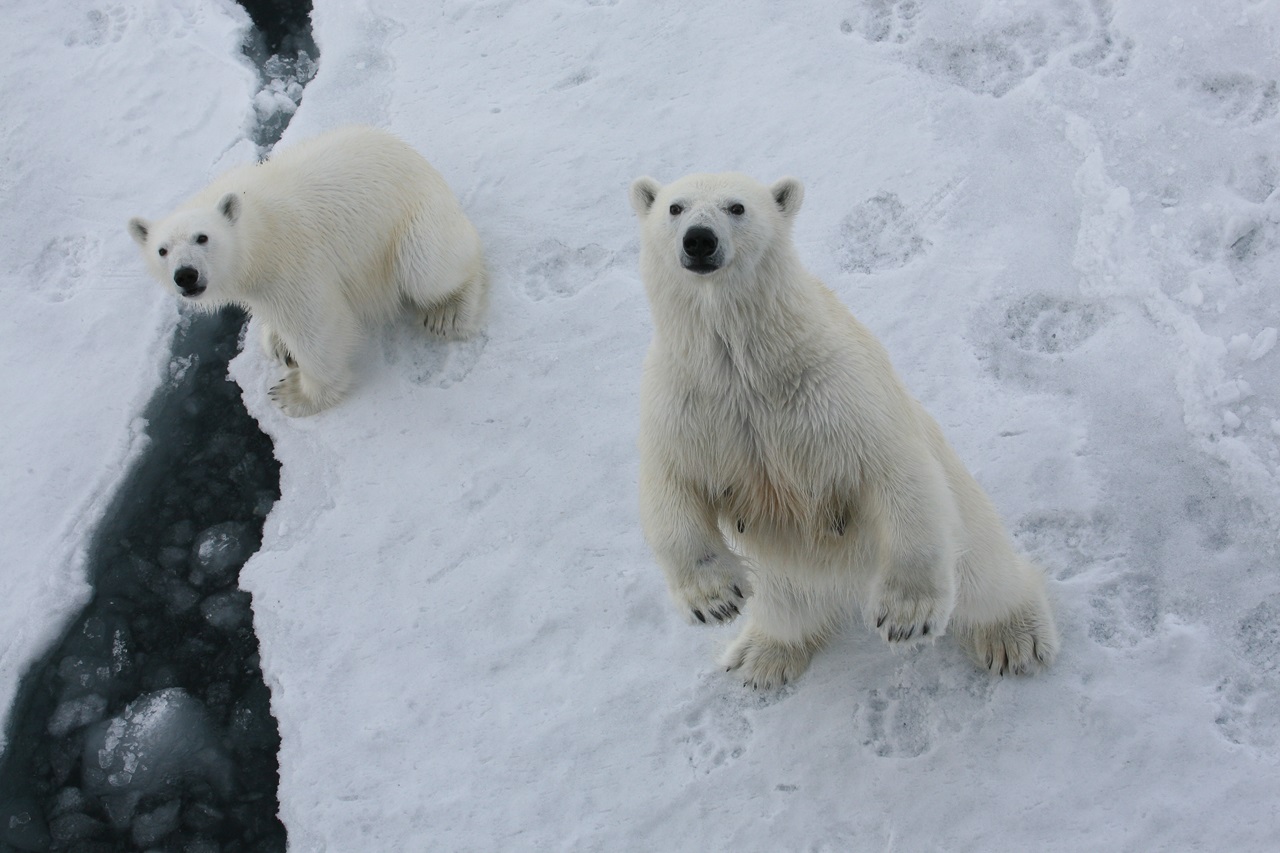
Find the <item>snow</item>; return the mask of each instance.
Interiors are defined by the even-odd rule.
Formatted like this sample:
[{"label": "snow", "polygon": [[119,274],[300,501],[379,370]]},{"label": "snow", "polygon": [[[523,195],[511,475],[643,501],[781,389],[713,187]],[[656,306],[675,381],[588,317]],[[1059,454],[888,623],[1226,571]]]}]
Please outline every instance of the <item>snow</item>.
[{"label": "snow", "polygon": [[[1103,0],[814,3],[318,2],[312,19],[321,59],[281,144],[351,121],[380,124],[417,146],[449,180],[485,240],[494,284],[489,324],[477,340],[452,345],[428,340],[407,321],[381,332],[363,355],[358,389],[340,407],[307,420],[284,419],[265,396],[277,369],[252,345],[232,365],[249,407],[275,442],[284,493],[267,520],[261,550],[242,571],[282,737],[280,810],[294,851],[405,849],[1268,849],[1280,832],[1280,574],[1280,379],[1275,288],[1280,271],[1280,1],[1113,5]],[[795,233],[801,256],[887,345],[898,369],[997,503],[1021,546],[1046,567],[1064,641],[1059,663],[1034,679],[990,679],[948,640],[896,654],[854,625],[795,684],[770,695],[748,691],[712,663],[735,628],[694,630],[673,609],[639,530],[635,501],[637,393],[649,324],[626,185],[642,173],[665,181],[701,169],[798,176],[807,186]],[[140,444],[142,407],[161,378],[178,307],[147,278],[123,224],[131,214],[157,216],[229,164],[251,158],[257,80],[238,55],[244,15],[232,6],[179,1],[10,10],[3,85],[0,374],[9,427],[0,462],[5,484],[0,706],[86,597],[82,552]],[[170,820],[156,812],[134,828],[147,840]],[[236,622],[242,603],[233,596],[209,617]]]}]

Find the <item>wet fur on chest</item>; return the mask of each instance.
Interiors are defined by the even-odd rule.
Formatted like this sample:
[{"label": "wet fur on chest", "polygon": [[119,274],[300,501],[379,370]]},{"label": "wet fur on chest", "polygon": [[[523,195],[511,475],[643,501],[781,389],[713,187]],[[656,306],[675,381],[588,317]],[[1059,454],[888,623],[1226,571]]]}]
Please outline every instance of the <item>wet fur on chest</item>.
[{"label": "wet fur on chest", "polygon": [[730,532],[747,535],[786,531],[810,539],[824,540],[846,536],[858,522],[858,469],[849,452],[852,442],[830,403],[832,394],[825,366],[787,360],[770,365],[747,347],[737,349],[717,334],[705,355],[716,367],[698,380],[686,373],[675,445],[684,449],[683,469],[694,475],[696,484]]}]

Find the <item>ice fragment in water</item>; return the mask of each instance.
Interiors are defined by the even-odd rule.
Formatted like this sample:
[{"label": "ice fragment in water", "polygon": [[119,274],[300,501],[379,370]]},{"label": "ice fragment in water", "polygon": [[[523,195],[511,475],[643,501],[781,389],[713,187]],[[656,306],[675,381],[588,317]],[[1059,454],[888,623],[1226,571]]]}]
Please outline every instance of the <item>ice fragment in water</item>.
[{"label": "ice fragment in water", "polygon": [[39,807],[34,800],[27,798],[18,798],[0,803],[0,841],[20,851],[47,851],[50,846],[50,836]]},{"label": "ice fragment in water", "polygon": [[175,799],[154,810],[136,817],[132,826],[132,836],[136,845],[141,848],[148,847],[157,843],[178,828],[180,815],[181,800]]},{"label": "ice fragment in water", "polygon": [[235,589],[209,596],[202,603],[200,609],[205,620],[214,627],[230,633],[243,625],[249,624],[251,617],[250,603],[252,598],[249,593],[239,589]]},{"label": "ice fragment in water", "polygon": [[257,535],[245,524],[237,522],[226,522],[209,527],[198,534],[192,547],[192,566],[191,581],[197,585],[222,585],[230,582],[247,559],[258,547]]},{"label": "ice fragment in water", "polygon": [[55,737],[62,737],[77,729],[101,720],[107,708],[107,699],[95,693],[82,697],[67,699],[59,703],[49,721],[48,732]]},{"label": "ice fragment in water", "polygon": [[155,794],[192,781],[205,781],[225,797],[231,785],[230,764],[222,752],[206,710],[200,702],[179,688],[170,688],[143,696],[128,705],[120,715],[96,725],[87,732],[82,754],[83,781],[89,794]]}]

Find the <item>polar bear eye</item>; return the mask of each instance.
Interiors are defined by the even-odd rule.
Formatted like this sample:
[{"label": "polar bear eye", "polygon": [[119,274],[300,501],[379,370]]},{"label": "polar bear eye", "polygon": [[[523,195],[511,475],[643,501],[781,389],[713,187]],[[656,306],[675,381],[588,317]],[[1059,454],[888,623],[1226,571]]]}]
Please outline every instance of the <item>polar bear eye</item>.
[{"label": "polar bear eye", "polygon": [[728,211],[732,216],[742,216],[745,212],[745,207],[740,203],[735,203],[729,206]]},{"label": "polar bear eye", "polygon": [[678,204],[672,204],[669,209],[670,214],[673,216],[677,216],[681,214],[684,209],[682,205]]},{"label": "polar bear eye", "polygon": [[168,252],[167,248],[160,248],[158,251],[159,256],[163,257],[167,256]]},{"label": "polar bear eye", "polygon": [[208,236],[204,234],[198,234],[195,239],[195,242],[202,245],[208,243]]}]

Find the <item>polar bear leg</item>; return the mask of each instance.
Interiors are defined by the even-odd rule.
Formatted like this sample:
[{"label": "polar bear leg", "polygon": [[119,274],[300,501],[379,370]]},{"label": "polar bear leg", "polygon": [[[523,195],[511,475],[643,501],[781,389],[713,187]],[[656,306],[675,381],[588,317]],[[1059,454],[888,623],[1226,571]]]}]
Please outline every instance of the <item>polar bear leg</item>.
[{"label": "polar bear leg", "polygon": [[296,368],[297,364],[287,346],[269,322],[261,320],[259,324],[261,347],[267,356],[290,368]]},{"label": "polar bear leg", "polygon": [[961,558],[959,594],[954,619],[954,633],[979,665],[996,674],[1024,674],[1049,665],[1057,655],[1059,639],[1040,571],[1009,548],[1004,553],[968,554]]},{"label": "polar bear leg", "polygon": [[423,326],[431,332],[442,337],[453,339],[469,337],[478,327],[484,304],[484,296],[487,290],[487,273],[481,263],[478,269],[465,280],[462,285],[441,301],[421,307]]},{"label": "polar bear leg", "polygon": [[824,646],[847,615],[846,597],[836,590],[808,586],[791,577],[764,571],[757,577],[745,627],[719,660],[730,671],[737,671],[746,685],[763,690],[773,689],[797,678],[806,670],[814,653]]},{"label": "polar bear leg", "polygon": [[874,488],[872,510],[877,534],[882,537],[883,565],[865,602],[864,618],[889,643],[901,643],[928,640],[944,633],[956,601],[955,550],[953,535],[958,519],[940,467],[917,462],[911,465],[902,465],[892,483]]},{"label": "polar bear leg", "polygon": [[653,453],[642,454],[639,473],[641,521],[645,534],[665,574],[672,598],[686,620],[693,624],[712,624],[733,621],[753,592],[745,565],[728,546],[717,525],[714,509],[692,489],[660,473],[669,466],[655,459]]},{"label": "polar bear leg", "polygon": [[284,351],[294,357],[296,366],[288,370],[282,380],[270,389],[269,394],[287,416],[303,417],[315,414],[336,404],[344,397],[351,384],[351,362],[361,340],[361,324],[334,298],[325,305],[308,303],[302,310],[305,316],[290,319],[287,325],[276,326],[273,333],[281,343]]},{"label": "polar bear leg", "polygon": [[428,206],[416,216],[397,247],[394,274],[402,298],[418,310],[424,327],[433,333],[451,339],[468,337],[479,328],[488,289],[488,277],[479,236],[461,210],[442,211]]}]

